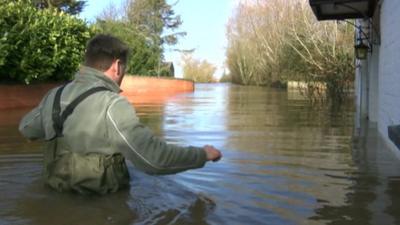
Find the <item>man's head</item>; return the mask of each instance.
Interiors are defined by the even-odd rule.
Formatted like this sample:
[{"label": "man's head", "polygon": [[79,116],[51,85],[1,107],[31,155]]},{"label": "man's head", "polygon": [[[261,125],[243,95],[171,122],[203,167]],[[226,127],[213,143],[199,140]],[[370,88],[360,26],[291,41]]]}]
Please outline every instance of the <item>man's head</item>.
[{"label": "man's head", "polygon": [[110,35],[99,34],[97,35],[89,41],[86,47],[85,58],[85,65],[96,69],[102,71],[105,75],[109,77],[113,80],[120,85],[122,81],[125,71],[126,64],[128,59],[129,49],[122,41]]}]

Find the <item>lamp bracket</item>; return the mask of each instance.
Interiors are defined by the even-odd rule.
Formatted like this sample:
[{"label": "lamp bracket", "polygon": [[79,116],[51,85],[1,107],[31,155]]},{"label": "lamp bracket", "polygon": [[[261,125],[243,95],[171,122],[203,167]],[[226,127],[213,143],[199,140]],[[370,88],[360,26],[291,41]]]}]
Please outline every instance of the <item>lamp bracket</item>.
[{"label": "lamp bracket", "polygon": [[[366,39],[371,47],[372,47],[372,44],[379,45],[380,45],[380,34],[379,32],[374,25],[370,16],[369,16],[363,12],[349,5],[344,2],[340,2],[342,3],[335,3],[335,6],[341,6],[350,9],[363,15],[363,20],[368,22],[368,23],[370,27],[373,31],[375,33],[376,37],[375,41],[371,42],[370,37],[362,30],[362,26],[361,25],[357,26],[357,25],[347,20],[343,20],[346,22],[352,25],[357,29],[364,35],[365,39],[361,39],[364,40]],[[378,8],[381,4],[381,1],[378,1]]]}]

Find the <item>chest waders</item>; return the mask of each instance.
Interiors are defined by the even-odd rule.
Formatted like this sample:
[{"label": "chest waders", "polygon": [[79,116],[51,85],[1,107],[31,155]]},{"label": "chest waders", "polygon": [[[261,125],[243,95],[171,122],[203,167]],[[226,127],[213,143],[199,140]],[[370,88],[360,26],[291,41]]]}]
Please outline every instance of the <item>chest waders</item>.
[{"label": "chest waders", "polygon": [[61,192],[66,191],[74,191],[83,194],[88,194],[92,193],[103,194],[114,192],[129,185],[129,174],[125,162],[124,157],[119,153],[108,155],[100,153],[96,153],[94,148],[90,153],[80,153],[72,151],[68,151],[62,154],[57,154],[57,139],[63,137],[63,127],[66,120],[73,112],[77,105],[78,105],[88,97],[93,94],[102,91],[111,91],[105,87],[95,87],[84,92],[75,99],[61,112],[60,100],[63,89],[67,85],[64,85],[57,90],[54,98],[52,115],[53,125],[56,135],[50,142],[54,142],[54,150],[52,158],[45,168],[46,174],[46,181],[49,186]]}]

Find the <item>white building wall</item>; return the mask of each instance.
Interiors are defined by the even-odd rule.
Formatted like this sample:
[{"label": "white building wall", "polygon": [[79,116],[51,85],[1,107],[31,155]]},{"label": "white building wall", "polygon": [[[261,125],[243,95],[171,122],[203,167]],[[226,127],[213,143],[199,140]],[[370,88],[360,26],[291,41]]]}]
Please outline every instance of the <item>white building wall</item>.
[{"label": "white building wall", "polygon": [[[366,130],[364,126],[366,121],[368,120],[373,122],[377,122],[377,116],[378,108],[377,104],[378,94],[378,82],[376,82],[378,78],[379,56],[378,51],[372,51],[372,54],[369,54],[367,60],[362,60],[356,59],[355,84],[355,102],[356,106],[355,123],[355,135],[364,137]],[[357,19],[355,22],[356,28],[356,44],[359,44],[359,42],[363,42],[365,45],[369,45],[370,34],[369,29],[370,25],[369,20]],[[375,94],[375,96],[371,95]]]},{"label": "white building wall", "polygon": [[400,156],[400,150],[396,148],[394,144],[389,140],[388,135],[387,126],[394,124],[400,124],[400,16],[400,0],[385,0],[382,2],[380,23],[381,33],[381,39],[379,67],[379,83],[378,116],[378,130],[382,136],[398,156]]},{"label": "white building wall", "polygon": [[379,58],[380,46],[378,45],[373,45],[368,66],[368,86],[369,88],[367,92],[369,96],[368,99],[368,117],[370,121],[375,123],[378,121],[379,99],[379,65]]}]

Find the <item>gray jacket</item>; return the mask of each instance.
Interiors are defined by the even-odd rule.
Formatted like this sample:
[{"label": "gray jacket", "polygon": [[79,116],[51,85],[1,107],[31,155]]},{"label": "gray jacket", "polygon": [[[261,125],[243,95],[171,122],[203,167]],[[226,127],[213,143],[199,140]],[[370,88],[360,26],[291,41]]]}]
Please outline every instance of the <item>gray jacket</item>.
[{"label": "gray jacket", "polygon": [[[39,105],[21,119],[19,129],[24,136],[30,139],[42,139],[46,141],[45,160],[45,173],[51,173],[52,163],[61,156],[67,154],[87,155],[93,153],[106,156],[121,154],[132,162],[135,167],[147,173],[154,174],[172,174],[190,169],[203,167],[206,161],[206,153],[202,148],[190,147],[181,147],[169,144],[154,135],[147,127],[140,123],[133,107],[126,98],[119,95],[120,89],[118,85],[99,71],[88,67],[83,67],[76,75],[75,79],[64,88],[61,97],[61,111],[78,96],[85,91],[95,87],[103,86],[111,90],[98,92],[89,96],[78,105],[70,116],[65,121],[62,136],[57,138],[53,127],[52,114],[55,93],[59,87],[50,90],[44,97]],[[76,173],[82,172],[86,169],[79,168]]]}]

